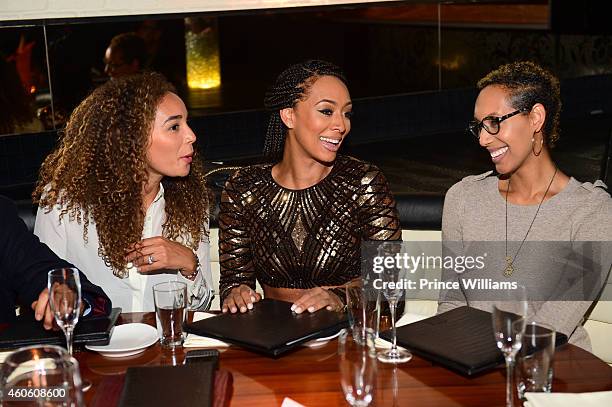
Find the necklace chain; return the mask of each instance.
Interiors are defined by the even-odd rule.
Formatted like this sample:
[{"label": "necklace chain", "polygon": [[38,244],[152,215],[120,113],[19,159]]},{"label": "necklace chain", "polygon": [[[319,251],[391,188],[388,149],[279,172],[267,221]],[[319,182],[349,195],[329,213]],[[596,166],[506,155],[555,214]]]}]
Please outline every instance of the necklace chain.
[{"label": "necklace chain", "polygon": [[505,196],[505,254],[506,266],[504,270],[504,275],[509,278],[513,273],[515,271],[514,264],[525,241],[533,225],[543,203],[548,193],[556,175],[558,168],[556,167],[551,179],[538,206],[535,214],[521,243],[514,256],[508,256],[508,197],[511,178],[509,178]]}]

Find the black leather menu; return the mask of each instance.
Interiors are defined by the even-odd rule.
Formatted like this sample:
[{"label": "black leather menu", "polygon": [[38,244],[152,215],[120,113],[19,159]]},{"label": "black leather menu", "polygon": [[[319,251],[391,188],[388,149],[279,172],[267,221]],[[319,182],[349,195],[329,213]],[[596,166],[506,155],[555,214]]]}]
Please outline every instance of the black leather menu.
[{"label": "black leather menu", "polygon": [[215,369],[214,362],[200,362],[181,366],[130,367],[127,371],[124,385],[119,402],[119,407],[136,407],[140,406],[147,407],[158,406],[187,407],[198,406],[207,407],[212,405],[213,383]]},{"label": "black leather menu", "polygon": [[186,331],[198,335],[214,338],[230,343],[270,356],[278,356],[310,340],[334,334],[349,324],[346,314],[323,309],[313,313],[305,312],[299,315],[290,310],[292,303],[269,299],[265,299],[254,304],[254,308],[245,313],[227,313],[186,325]]},{"label": "black leather menu", "polygon": [[[496,345],[493,330],[491,313],[474,308],[464,306],[420,321],[397,328],[397,344],[426,359],[466,376],[476,375],[494,368],[500,364],[505,363],[503,355]],[[556,336],[556,346],[567,343],[567,336],[557,331]],[[391,331],[385,331],[379,335],[386,340],[391,340]]]},{"label": "black leather menu", "polygon": [[[45,330],[40,321],[36,321],[31,314],[18,317],[16,321],[10,324],[4,329],[0,331],[0,349],[9,349],[32,345],[36,345],[47,344],[65,346],[65,337],[62,331]],[[99,346],[108,344],[110,340],[112,330],[121,311],[121,308],[113,308],[109,316],[104,316],[80,319],[75,329],[73,342],[76,344],[86,344]]]}]

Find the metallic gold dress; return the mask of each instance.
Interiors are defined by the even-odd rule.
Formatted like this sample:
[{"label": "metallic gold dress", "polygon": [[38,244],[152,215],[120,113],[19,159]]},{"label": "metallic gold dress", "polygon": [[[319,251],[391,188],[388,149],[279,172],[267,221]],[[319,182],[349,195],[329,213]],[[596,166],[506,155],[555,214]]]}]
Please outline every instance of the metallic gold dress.
[{"label": "metallic gold dress", "polygon": [[241,168],[229,178],[222,194],[219,219],[220,233],[219,243],[221,276],[220,281],[220,293],[222,301],[232,288],[243,284],[255,289],[256,278],[263,284],[273,287],[308,289],[319,286],[337,286],[361,275],[360,264],[360,245],[363,240],[401,240],[401,232],[395,202],[383,173],[374,165],[346,156],[338,156],[330,173],[316,185],[302,190],[289,190],[277,184],[271,174],[272,163]]}]

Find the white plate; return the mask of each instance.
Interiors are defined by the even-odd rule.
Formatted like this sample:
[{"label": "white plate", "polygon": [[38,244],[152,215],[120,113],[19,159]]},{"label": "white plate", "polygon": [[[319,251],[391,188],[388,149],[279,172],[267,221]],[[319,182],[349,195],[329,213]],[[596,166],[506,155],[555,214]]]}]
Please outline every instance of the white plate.
[{"label": "white plate", "polygon": [[106,357],[125,357],[134,355],[142,352],[158,341],[158,336],[156,328],[146,324],[140,323],[131,323],[116,326],[114,327],[109,344],[104,346],[96,346],[86,345],[85,348],[99,353]]},{"label": "white plate", "polygon": [[335,338],[339,336],[341,332],[342,331],[339,331],[329,336],[318,338],[307,342],[302,345],[305,346],[312,348],[316,348],[321,347],[327,344],[330,340]]}]

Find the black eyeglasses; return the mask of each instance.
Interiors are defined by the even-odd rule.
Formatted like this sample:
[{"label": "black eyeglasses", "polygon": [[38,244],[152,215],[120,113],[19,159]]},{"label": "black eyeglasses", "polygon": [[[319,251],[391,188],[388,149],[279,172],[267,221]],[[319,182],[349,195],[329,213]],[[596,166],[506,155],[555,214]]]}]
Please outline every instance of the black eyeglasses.
[{"label": "black eyeglasses", "polygon": [[507,119],[512,117],[520,113],[525,113],[529,112],[529,109],[520,109],[513,112],[507,114],[500,117],[494,116],[488,116],[484,118],[480,121],[474,120],[468,124],[468,131],[478,139],[480,138],[480,133],[482,129],[486,130],[489,134],[494,135],[498,134],[500,130],[500,123]]}]

